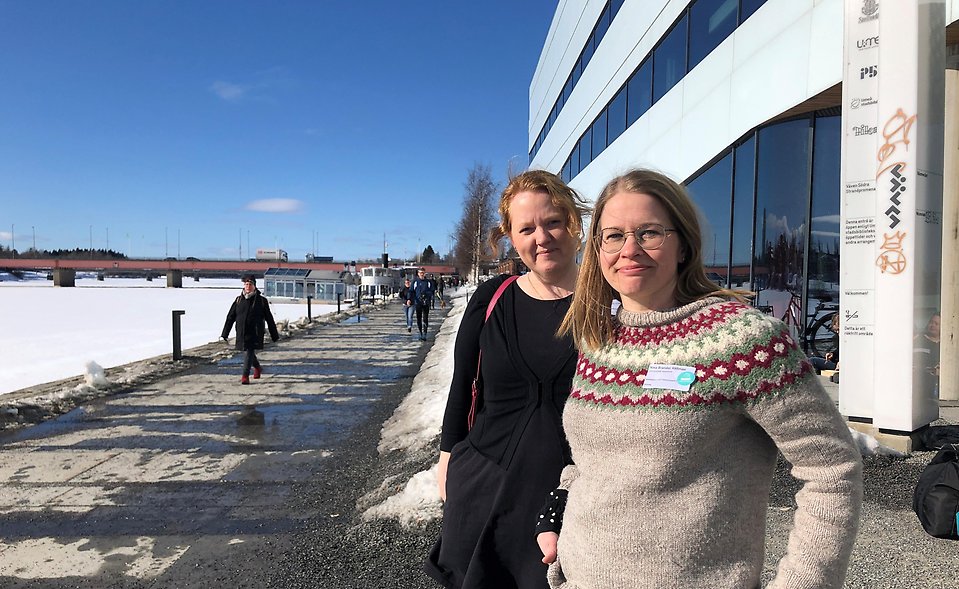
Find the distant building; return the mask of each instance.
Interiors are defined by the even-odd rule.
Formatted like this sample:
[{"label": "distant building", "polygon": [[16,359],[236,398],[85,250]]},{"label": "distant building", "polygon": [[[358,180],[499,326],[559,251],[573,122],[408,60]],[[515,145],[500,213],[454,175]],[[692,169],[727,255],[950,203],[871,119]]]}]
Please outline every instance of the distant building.
[{"label": "distant building", "polygon": [[289,268],[269,268],[264,275],[264,294],[268,297],[279,297],[300,299],[309,296],[318,301],[335,302],[338,294],[343,299],[351,298],[355,292],[353,276],[349,271],[332,270]]}]

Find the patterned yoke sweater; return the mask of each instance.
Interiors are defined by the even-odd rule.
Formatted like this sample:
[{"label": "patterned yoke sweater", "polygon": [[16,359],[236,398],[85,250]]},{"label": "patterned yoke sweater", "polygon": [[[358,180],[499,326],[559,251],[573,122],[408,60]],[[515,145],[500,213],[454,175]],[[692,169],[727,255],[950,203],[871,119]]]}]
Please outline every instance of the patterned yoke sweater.
[{"label": "patterned yoke sweater", "polygon": [[[783,323],[740,303],[710,297],[667,312],[632,313],[619,309],[615,341],[597,350],[581,353],[563,419],[575,463],[563,471],[560,488],[569,490],[556,561],[549,569],[550,586],[568,589],[666,588],[751,589],[761,587],[766,511],[778,449],[792,465],[792,474],[802,482],[787,551],[769,588],[840,588],[858,527],[862,493],[861,458],[847,427]],[[696,377],[688,391],[643,387],[650,365],[693,366]]]}]

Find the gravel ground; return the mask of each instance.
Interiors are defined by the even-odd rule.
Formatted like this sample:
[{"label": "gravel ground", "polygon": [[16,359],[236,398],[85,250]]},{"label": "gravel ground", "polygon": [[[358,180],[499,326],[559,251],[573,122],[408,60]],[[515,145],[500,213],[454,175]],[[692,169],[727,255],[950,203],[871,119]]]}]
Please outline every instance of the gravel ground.
[{"label": "gravel ground", "polygon": [[[434,589],[438,586],[422,573],[421,564],[438,533],[439,521],[432,521],[415,528],[405,528],[392,521],[362,522],[357,502],[395,474],[403,481],[432,464],[433,455],[423,455],[411,463],[394,456],[377,456],[376,449],[380,425],[392,412],[388,406],[400,402],[398,397],[382,405],[375,417],[355,432],[349,447],[319,480],[306,486],[299,497],[305,507],[321,512],[295,540],[296,549],[274,564],[275,575],[270,587],[320,587],[332,589],[415,588]],[[935,453],[922,451],[905,458],[880,456],[864,457],[865,493],[861,527],[844,587],[850,589],[956,587],[959,570],[959,543],[933,538],[923,532],[911,507],[913,489],[919,474]],[[796,504],[793,497],[799,486],[789,473],[789,465],[781,460],[775,477],[767,521],[767,556],[763,579],[766,584],[774,575],[775,565],[784,552]]]}]

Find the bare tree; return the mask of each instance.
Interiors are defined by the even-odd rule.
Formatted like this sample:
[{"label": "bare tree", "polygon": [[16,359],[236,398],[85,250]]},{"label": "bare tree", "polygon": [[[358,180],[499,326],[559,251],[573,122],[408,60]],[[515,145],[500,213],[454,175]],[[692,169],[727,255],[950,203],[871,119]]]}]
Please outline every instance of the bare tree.
[{"label": "bare tree", "polygon": [[495,195],[499,188],[492,178],[491,168],[487,165],[476,164],[469,171],[464,187],[463,208],[463,215],[456,228],[453,252],[454,263],[462,276],[471,276],[474,282],[478,279],[482,265],[492,259],[492,251],[487,242],[490,231],[496,222],[495,205]]}]

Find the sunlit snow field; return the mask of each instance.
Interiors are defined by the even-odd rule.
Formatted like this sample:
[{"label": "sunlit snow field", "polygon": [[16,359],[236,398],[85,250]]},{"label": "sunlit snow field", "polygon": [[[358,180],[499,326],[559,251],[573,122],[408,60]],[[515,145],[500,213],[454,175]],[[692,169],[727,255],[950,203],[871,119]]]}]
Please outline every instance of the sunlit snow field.
[{"label": "sunlit snow field", "polygon": [[[198,283],[185,277],[182,289],[167,288],[164,276],[150,281],[140,278],[108,278],[98,282],[94,274],[78,273],[75,288],[58,288],[42,274],[26,274],[23,280],[0,272],[0,306],[3,318],[0,334],[0,395],[35,385],[85,374],[87,362],[94,361],[105,369],[172,352],[172,310],[181,310],[182,346],[184,350],[218,340],[231,302],[241,291],[241,282],[235,279],[202,279]],[[307,315],[306,302],[285,304],[275,299],[271,307],[276,320],[296,320]],[[336,305],[312,304],[313,317],[335,311]]]}]

